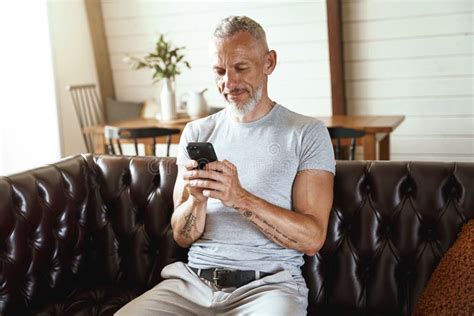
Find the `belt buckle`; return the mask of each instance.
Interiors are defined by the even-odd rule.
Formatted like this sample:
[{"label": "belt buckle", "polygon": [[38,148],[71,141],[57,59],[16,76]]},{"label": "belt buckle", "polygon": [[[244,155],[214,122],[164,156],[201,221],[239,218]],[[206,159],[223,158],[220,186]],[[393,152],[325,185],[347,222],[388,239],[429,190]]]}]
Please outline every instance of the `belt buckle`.
[{"label": "belt buckle", "polygon": [[215,268],[213,272],[213,285],[217,287],[220,287],[219,282],[218,284],[219,278],[219,273],[221,272],[225,272],[230,273],[231,271],[231,270],[224,268]]}]

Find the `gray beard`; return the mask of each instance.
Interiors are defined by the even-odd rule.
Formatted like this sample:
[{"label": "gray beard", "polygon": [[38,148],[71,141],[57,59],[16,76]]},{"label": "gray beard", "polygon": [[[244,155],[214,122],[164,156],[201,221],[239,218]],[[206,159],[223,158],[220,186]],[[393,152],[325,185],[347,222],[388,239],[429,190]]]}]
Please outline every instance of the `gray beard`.
[{"label": "gray beard", "polygon": [[253,95],[249,101],[240,107],[226,100],[225,99],[226,107],[232,116],[237,117],[242,117],[254,110],[256,106],[260,100],[262,96],[263,89],[263,85],[259,87],[258,87]]}]

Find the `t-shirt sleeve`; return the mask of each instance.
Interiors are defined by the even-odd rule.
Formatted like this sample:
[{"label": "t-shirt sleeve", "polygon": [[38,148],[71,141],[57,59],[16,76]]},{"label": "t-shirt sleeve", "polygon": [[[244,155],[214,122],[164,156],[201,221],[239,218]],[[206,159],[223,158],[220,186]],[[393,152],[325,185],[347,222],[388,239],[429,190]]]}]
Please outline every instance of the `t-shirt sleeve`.
[{"label": "t-shirt sleeve", "polygon": [[310,169],[315,169],[328,171],[335,174],[335,163],[333,147],[329,133],[325,125],[321,121],[317,121],[304,128],[301,137],[301,151],[300,162],[298,167],[298,171]]},{"label": "t-shirt sleeve", "polygon": [[193,129],[191,125],[187,123],[181,135],[178,147],[176,164],[179,165],[184,165],[190,158],[187,152],[186,147],[188,143],[193,141],[195,138],[193,134]]}]

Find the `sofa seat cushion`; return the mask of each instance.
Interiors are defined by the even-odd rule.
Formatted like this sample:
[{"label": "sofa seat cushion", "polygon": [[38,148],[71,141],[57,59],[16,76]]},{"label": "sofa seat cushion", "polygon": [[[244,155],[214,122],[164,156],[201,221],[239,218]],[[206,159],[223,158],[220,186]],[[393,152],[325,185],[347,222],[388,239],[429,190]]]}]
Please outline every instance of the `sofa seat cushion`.
[{"label": "sofa seat cushion", "polygon": [[44,316],[61,315],[88,315],[90,316],[101,315],[105,316],[112,315],[127,303],[145,291],[143,289],[131,288],[120,288],[111,286],[109,287],[99,287],[91,289],[83,289],[75,291],[65,299],[61,301],[50,302],[38,315]]}]

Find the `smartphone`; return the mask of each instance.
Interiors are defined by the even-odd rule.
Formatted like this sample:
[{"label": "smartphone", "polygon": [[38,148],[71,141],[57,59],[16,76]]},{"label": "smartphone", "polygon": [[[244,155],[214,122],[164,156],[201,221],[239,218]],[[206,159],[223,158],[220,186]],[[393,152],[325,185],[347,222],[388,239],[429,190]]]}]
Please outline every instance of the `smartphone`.
[{"label": "smartphone", "polygon": [[212,143],[206,142],[191,142],[187,145],[186,149],[191,159],[197,161],[199,169],[203,169],[207,163],[217,161],[217,157],[213,147]]}]

